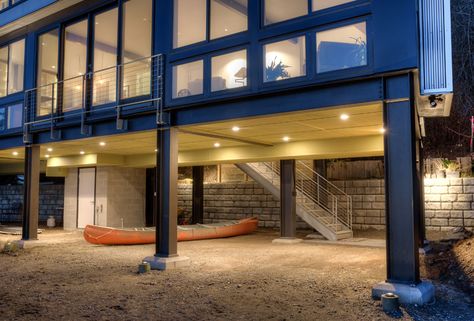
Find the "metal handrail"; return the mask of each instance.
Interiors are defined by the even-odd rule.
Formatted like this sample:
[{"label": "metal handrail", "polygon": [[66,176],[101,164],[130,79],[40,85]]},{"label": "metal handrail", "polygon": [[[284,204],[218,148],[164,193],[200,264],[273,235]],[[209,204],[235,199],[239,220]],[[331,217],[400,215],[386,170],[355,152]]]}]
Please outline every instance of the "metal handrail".
[{"label": "metal handrail", "polygon": [[[81,116],[81,129],[85,123],[87,116],[97,111],[116,110],[118,120],[121,116],[121,112],[124,107],[146,103],[152,103],[157,113],[157,123],[162,121],[163,98],[164,83],[163,79],[164,67],[164,59],[162,54],[157,54],[116,65],[51,83],[26,90],[24,94],[24,108],[23,112],[24,128],[24,141],[28,140],[30,129],[35,125],[50,123],[52,133],[56,123],[67,118]],[[43,99],[47,99],[44,105],[45,115],[38,115],[39,107],[43,105]],[[124,101],[127,98],[143,97],[144,99]],[[137,74],[144,79],[138,79],[132,76]],[[123,76],[127,72],[131,81]],[[101,106],[100,109],[90,108],[95,106]],[[123,97],[126,90],[129,97]],[[141,67],[133,67],[134,63]]]},{"label": "metal handrail", "polygon": [[[299,205],[303,207],[313,215],[315,210],[310,206],[311,202],[315,204],[332,217],[332,224],[341,224],[352,231],[352,198],[341,189],[332,183],[301,161],[297,161],[296,165],[296,178],[297,200]],[[262,163],[254,163],[248,164],[272,183],[274,186],[279,187],[280,181],[280,168],[278,163],[272,162],[266,162]],[[311,172],[313,176],[312,178],[304,172],[305,170]],[[335,228],[329,226],[327,227],[337,232],[337,227]]]}]

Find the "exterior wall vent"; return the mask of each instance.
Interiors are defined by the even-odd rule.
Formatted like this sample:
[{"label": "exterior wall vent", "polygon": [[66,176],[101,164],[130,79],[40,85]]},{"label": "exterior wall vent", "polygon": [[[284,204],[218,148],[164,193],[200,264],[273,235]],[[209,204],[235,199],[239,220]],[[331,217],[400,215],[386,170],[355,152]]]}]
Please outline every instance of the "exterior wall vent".
[{"label": "exterior wall vent", "polygon": [[451,34],[451,19],[450,0],[419,0],[420,56],[419,82],[417,92],[418,97],[417,102],[419,115],[423,117],[444,117],[449,116],[451,107],[453,90],[452,57]]}]

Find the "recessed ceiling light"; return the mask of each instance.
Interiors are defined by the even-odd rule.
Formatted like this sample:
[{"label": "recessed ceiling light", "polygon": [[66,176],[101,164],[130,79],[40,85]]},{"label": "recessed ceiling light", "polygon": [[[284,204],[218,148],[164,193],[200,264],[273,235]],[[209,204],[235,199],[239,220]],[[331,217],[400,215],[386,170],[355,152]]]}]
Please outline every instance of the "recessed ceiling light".
[{"label": "recessed ceiling light", "polygon": [[55,69],[57,67],[53,65],[53,66],[50,67],[53,69]]},{"label": "recessed ceiling light", "polygon": [[84,151],[80,151],[80,154],[83,155],[86,153]]},{"label": "recessed ceiling light", "polygon": [[47,148],[47,149],[48,152],[52,152],[53,150],[53,148]]},{"label": "recessed ceiling light", "polygon": [[13,156],[17,156],[20,154],[16,151],[15,151],[13,152],[12,153]]},{"label": "recessed ceiling light", "polygon": [[232,131],[236,132],[240,131],[240,127],[236,126],[233,126],[235,127],[232,127]]},{"label": "recessed ceiling light", "polygon": [[283,141],[287,142],[291,139],[287,136],[284,136],[282,139]]},{"label": "recessed ceiling light", "polygon": [[340,117],[341,120],[348,120],[349,119],[349,115],[347,114],[341,114]]},{"label": "recessed ceiling light", "polygon": [[102,146],[106,146],[106,143],[104,142],[100,142],[99,145]]},{"label": "recessed ceiling light", "polygon": [[49,155],[45,155],[46,158],[49,158],[51,156]]},{"label": "recessed ceiling light", "polygon": [[158,152],[158,149],[153,150],[156,152]]},{"label": "recessed ceiling light", "polygon": [[386,129],[384,128],[380,128],[379,131],[382,135],[383,134],[386,132]]},{"label": "recessed ceiling light", "polygon": [[214,147],[217,148],[218,148],[222,145],[218,142],[216,142],[215,144],[214,142]]}]

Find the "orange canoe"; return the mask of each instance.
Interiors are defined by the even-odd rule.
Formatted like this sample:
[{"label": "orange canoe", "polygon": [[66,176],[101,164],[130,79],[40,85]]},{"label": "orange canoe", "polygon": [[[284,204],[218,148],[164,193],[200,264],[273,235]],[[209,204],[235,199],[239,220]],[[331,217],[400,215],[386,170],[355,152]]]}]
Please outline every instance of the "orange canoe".
[{"label": "orange canoe", "polygon": [[[178,226],[178,241],[187,241],[222,238],[243,235],[253,233],[257,228],[258,222],[257,218],[248,218],[242,220],[218,223],[189,225]],[[143,228],[141,229],[122,229],[103,227],[92,225],[87,225],[83,233],[85,240],[92,244],[113,245],[127,245],[148,244],[155,243],[155,230]]]}]

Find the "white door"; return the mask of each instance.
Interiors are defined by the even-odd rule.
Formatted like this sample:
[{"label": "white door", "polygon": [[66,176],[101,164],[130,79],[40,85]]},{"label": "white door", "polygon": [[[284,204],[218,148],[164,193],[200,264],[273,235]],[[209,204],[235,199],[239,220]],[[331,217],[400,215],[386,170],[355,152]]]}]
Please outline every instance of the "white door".
[{"label": "white door", "polygon": [[77,228],[85,228],[85,226],[89,224],[92,225],[95,223],[95,186],[96,168],[84,168],[79,170],[78,197],[78,215]]}]

